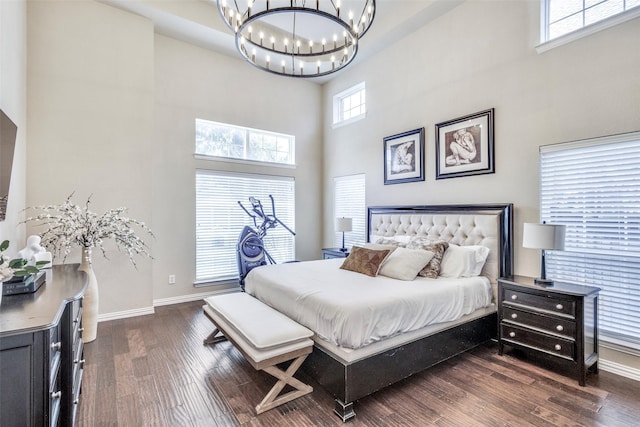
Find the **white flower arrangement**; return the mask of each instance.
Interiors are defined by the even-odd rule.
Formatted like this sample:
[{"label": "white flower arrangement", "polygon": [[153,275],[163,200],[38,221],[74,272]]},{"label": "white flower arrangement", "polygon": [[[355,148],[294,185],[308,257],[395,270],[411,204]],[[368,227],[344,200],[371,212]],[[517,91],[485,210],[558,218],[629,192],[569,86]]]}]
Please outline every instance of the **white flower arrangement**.
[{"label": "white flower arrangement", "polygon": [[10,244],[9,240],[4,240],[0,245],[0,283],[10,279],[14,276],[18,277],[22,277],[37,273],[39,272],[40,267],[48,263],[47,261],[43,262],[39,262],[34,265],[28,265],[29,260],[18,258],[12,260],[2,254],[8,248]]},{"label": "white flower arrangement", "polygon": [[142,222],[124,215],[128,208],[122,207],[108,210],[100,216],[89,209],[91,195],[87,200],[83,208],[71,202],[73,192],[62,205],[47,205],[28,208],[43,211],[38,215],[26,218],[24,222],[38,222],[47,229],[40,234],[42,239],[41,244],[49,249],[55,256],[63,255],[63,263],[75,245],[84,249],[99,248],[102,252],[104,257],[108,259],[103,243],[107,239],[113,239],[118,249],[127,254],[134,267],[137,266],[133,255],[141,255],[152,258],[147,246],[143,240],[137,236],[132,227],[136,226],[148,233],[151,237],[155,237],[151,230]]}]

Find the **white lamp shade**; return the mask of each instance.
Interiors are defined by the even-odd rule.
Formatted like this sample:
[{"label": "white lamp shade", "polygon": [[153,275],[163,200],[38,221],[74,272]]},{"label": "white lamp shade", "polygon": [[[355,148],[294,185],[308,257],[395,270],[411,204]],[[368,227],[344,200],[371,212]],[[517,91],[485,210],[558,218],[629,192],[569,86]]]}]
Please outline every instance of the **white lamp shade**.
[{"label": "white lamp shade", "polygon": [[342,217],[340,218],[336,218],[336,224],[335,222],[336,231],[339,232],[348,232],[352,231],[352,218],[346,218]]},{"label": "white lamp shade", "polygon": [[528,248],[548,250],[564,250],[564,242],[566,226],[562,225],[552,224],[524,223],[523,234],[523,247]]}]

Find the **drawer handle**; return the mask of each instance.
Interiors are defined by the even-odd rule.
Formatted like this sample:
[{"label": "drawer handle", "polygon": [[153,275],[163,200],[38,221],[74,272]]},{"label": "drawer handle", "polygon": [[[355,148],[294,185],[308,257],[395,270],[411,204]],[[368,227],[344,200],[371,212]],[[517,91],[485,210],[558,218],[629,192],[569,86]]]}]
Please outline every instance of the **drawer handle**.
[{"label": "drawer handle", "polygon": [[517,294],[516,296],[515,294],[511,296],[512,301],[513,300],[517,300]]},{"label": "drawer handle", "polygon": [[512,339],[514,337],[516,336],[515,332],[510,332],[509,335]]},{"label": "drawer handle", "polygon": [[516,313],[512,313],[511,316],[512,319],[517,319],[518,315]]},{"label": "drawer handle", "polygon": [[560,344],[556,344],[554,348],[555,348],[556,351],[560,351],[562,348]]},{"label": "drawer handle", "polygon": [[556,330],[561,332],[561,331],[565,330],[564,329],[562,325],[557,325],[556,328]]},{"label": "drawer handle", "polygon": [[62,344],[61,342],[51,343],[51,349],[55,351],[60,351],[61,349]]},{"label": "drawer handle", "polygon": [[62,393],[61,391],[51,392],[51,398],[54,399],[59,399],[61,397]]},{"label": "drawer handle", "polygon": [[562,304],[557,304],[556,307],[557,310],[562,310],[564,308]]},{"label": "drawer handle", "polygon": [[85,359],[74,359],[74,364],[79,364],[83,366],[85,363]]}]

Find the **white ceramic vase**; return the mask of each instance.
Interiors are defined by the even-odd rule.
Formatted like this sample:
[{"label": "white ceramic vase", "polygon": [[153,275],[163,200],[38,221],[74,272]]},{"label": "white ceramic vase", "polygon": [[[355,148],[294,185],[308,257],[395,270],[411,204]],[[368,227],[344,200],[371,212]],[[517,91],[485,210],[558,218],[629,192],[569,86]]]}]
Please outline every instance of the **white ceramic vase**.
[{"label": "white ceramic vase", "polygon": [[99,293],[97,280],[92,268],[91,259],[91,248],[83,248],[81,264],[79,270],[86,272],[89,280],[88,286],[83,298],[82,307],[83,308],[82,321],[84,330],[82,338],[83,342],[87,343],[95,340],[97,334],[97,330],[99,303]]}]

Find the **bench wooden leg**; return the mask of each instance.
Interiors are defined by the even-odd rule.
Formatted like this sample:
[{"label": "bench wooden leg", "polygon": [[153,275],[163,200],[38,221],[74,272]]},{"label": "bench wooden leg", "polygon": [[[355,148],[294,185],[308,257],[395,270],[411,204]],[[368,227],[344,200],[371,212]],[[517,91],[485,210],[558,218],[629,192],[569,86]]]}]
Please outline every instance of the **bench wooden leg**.
[{"label": "bench wooden leg", "polygon": [[205,345],[214,344],[223,341],[227,340],[227,338],[223,335],[222,334],[219,329],[215,328],[211,334],[205,338],[203,342]]},{"label": "bench wooden leg", "polygon": [[[263,369],[266,372],[278,379],[278,381],[267,394],[260,404],[256,405],[256,412],[259,414],[297,398],[310,393],[314,390],[312,387],[303,383],[295,378],[293,376],[304,361],[308,355],[305,354],[295,359],[289,366],[285,372],[275,366],[270,366]],[[277,396],[287,384],[296,389],[279,397]]]}]

